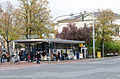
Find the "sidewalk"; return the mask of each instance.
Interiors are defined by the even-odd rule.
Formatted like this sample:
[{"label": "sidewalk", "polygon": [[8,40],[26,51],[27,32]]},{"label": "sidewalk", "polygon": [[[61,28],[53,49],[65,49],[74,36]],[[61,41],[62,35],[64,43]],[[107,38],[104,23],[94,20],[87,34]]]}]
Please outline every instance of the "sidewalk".
[{"label": "sidewalk", "polygon": [[[39,65],[39,64],[36,64],[36,61],[32,62],[22,61],[20,61],[20,64],[13,63],[11,64],[7,62],[4,63],[0,65],[0,69],[2,67],[17,67],[26,66]],[[42,64],[51,64],[55,63],[60,64],[72,63],[82,61],[86,61],[90,59],[80,59],[78,60],[69,60],[55,61],[49,61],[51,62],[47,61],[40,61],[40,66]]]},{"label": "sidewalk", "polygon": [[[33,62],[21,61],[20,64],[13,63],[11,64],[7,62],[6,62],[1,65],[0,64],[0,68],[3,67],[23,67],[32,66],[46,64],[54,64],[52,63],[61,64],[66,64],[78,62],[85,61],[94,61],[98,60],[99,61],[100,60],[112,58],[112,57],[106,57],[104,58],[97,58],[93,59],[95,58],[85,59],[72,60],[68,60],[56,61],[49,61],[51,62],[47,61],[41,61],[41,64],[36,64],[36,61]],[[113,57],[113,58],[114,58],[115,57]]]},{"label": "sidewalk", "polygon": [[[32,62],[22,61],[20,61],[20,64],[13,63],[11,64],[7,62],[4,63],[0,65],[0,67],[11,67],[15,66],[20,67],[18,66],[22,67],[20,66],[25,66],[38,65],[37,63],[36,65],[36,61]],[[41,61],[41,64],[51,64],[55,63],[60,64],[72,63],[76,62],[85,61],[92,60],[90,59],[80,59],[76,60],[69,60],[55,61],[49,61],[51,62],[47,61]]]}]

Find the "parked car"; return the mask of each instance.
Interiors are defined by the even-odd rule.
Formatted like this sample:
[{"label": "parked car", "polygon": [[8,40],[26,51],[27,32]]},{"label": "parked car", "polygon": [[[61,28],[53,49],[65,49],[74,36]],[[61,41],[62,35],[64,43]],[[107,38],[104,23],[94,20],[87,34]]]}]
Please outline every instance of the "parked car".
[{"label": "parked car", "polygon": [[114,56],[118,56],[120,54],[118,53],[107,53],[107,57]]}]

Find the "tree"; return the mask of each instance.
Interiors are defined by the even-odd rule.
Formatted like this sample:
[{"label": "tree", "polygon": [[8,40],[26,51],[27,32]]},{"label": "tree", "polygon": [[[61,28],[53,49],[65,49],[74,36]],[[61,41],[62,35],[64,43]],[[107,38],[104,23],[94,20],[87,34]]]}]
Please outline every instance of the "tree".
[{"label": "tree", "polygon": [[116,32],[114,31],[116,27],[116,25],[114,23],[115,17],[114,16],[114,12],[113,14],[112,10],[108,9],[104,10],[100,11],[99,9],[99,16],[97,18],[98,21],[96,25],[96,39],[100,41],[101,41],[101,49],[103,57],[104,57],[104,42],[112,41],[112,37],[110,36],[115,36],[116,34]]},{"label": "tree", "polygon": [[41,38],[43,34],[47,34],[48,36],[49,31],[48,31],[49,29],[45,26],[49,25],[50,27],[50,18],[51,18],[50,14],[50,10],[48,8],[48,1],[46,0],[19,0],[20,4],[21,18],[22,23],[24,32],[23,35],[25,35],[28,40],[29,37],[27,36],[32,35],[39,35]]},{"label": "tree", "polygon": [[86,24],[85,24],[83,28],[81,27],[79,28],[73,23],[74,24],[70,23],[66,26],[68,27],[63,27],[63,28],[62,32],[57,34],[56,37],[57,38],[65,39],[70,40],[75,40],[82,41],[86,41],[87,45],[90,45],[92,41],[92,36],[91,38],[92,34],[92,30],[91,27],[87,27]]},{"label": "tree", "polygon": [[15,20],[19,17],[17,17],[19,13],[18,14],[17,10],[14,9],[12,4],[10,2],[6,2],[6,7],[3,8],[1,5],[1,8],[2,12],[0,16],[0,33],[7,43],[7,50],[9,53],[9,43],[13,40],[18,39],[20,35],[19,22],[15,22],[18,20]]}]

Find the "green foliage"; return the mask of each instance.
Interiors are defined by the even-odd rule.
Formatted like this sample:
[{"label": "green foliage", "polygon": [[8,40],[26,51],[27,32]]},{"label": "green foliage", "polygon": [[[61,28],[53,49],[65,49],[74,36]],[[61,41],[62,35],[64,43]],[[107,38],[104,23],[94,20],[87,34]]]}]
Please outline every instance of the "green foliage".
[{"label": "green foliage", "polygon": [[[105,53],[115,53],[120,51],[120,42],[118,41],[116,42],[104,42],[104,47]],[[100,41],[96,41],[96,52],[101,52],[102,51],[101,48],[101,42]]]},{"label": "green foliage", "polygon": [[19,39],[21,33],[20,29],[20,25],[18,24],[21,23],[17,21],[19,13],[18,10],[14,9],[13,5],[9,2],[6,2],[6,7],[2,7],[1,9],[5,11],[1,13],[0,18],[0,33],[3,37],[7,43],[13,40],[18,39]]},{"label": "green foliage", "polygon": [[19,39],[19,38],[21,34],[20,26],[20,22],[18,22],[19,15],[19,11],[18,13],[19,10],[16,10],[10,2],[6,2],[6,6],[2,7],[2,5],[0,9],[1,9],[0,20],[0,33],[1,35],[7,43],[7,49],[9,53],[9,44],[12,40]]},{"label": "green foliage", "polygon": [[120,51],[120,42],[108,42],[110,43],[106,42],[105,45],[105,49],[106,53],[115,53],[119,51]]},{"label": "green foliage", "polygon": [[116,33],[114,30],[115,27],[116,29],[117,25],[114,24],[115,19],[114,12],[113,14],[112,10],[108,9],[105,10],[100,11],[99,9],[99,16],[97,18],[98,22],[97,22],[95,27],[96,29],[96,39],[98,40],[102,40],[107,42],[112,41],[112,37],[110,36],[114,35],[115,37]]},{"label": "green foliage", "polygon": [[97,18],[98,22],[94,25],[97,25],[95,26],[96,32],[96,39],[99,41],[101,41],[101,46],[102,54],[104,57],[104,43],[107,42],[112,42],[113,41],[111,36],[116,36],[115,28],[118,26],[114,24],[115,19],[114,12],[113,14],[112,10],[108,9],[104,10],[100,11],[99,9],[99,16]]},{"label": "green foliage", "polygon": [[46,26],[49,26],[47,25],[51,26],[50,23],[51,16],[50,15],[50,10],[48,8],[48,1],[46,0],[19,0],[20,4],[21,18],[23,30],[24,30],[23,35],[26,35],[27,40],[28,39],[28,35],[39,35],[41,38],[43,34],[47,34],[48,36],[49,30]]}]

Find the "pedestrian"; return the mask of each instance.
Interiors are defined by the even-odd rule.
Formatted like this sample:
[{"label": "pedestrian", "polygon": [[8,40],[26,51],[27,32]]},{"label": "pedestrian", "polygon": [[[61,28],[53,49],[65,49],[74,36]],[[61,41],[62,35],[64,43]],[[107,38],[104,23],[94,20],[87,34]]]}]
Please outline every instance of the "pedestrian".
[{"label": "pedestrian", "polygon": [[28,61],[28,57],[29,53],[28,50],[25,55],[25,60]]},{"label": "pedestrian", "polygon": [[40,52],[38,51],[36,55],[36,60],[37,64],[40,64],[40,60],[41,56]]},{"label": "pedestrian", "polygon": [[5,63],[6,59],[6,55],[5,52],[2,56],[2,63]]},{"label": "pedestrian", "polygon": [[62,60],[61,59],[61,54],[58,50],[58,61]]},{"label": "pedestrian", "polygon": [[13,62],[19,64],[20,62],[20,58],[18,53],[16,53],[15,58],[15,62]]},{"label": "pedestrian", "polygon": [[53,58],[55,62],[56,60],[56,54],[53,54]]},{"label": "pedestrian", "polygon": [[6,56],[7,62],[11,61],[10,60],[10,56],[8,52],[7,51]]},{"label": "pedestrian", "polygon": [[44,50],[42,54],[43,58],[43,62],[44,62],[45,54],[46,56],[46,51]]},{"label": "pedestrian", "polygon": [[23,58],[23,50],[19,52],[20,61],[24,60],[23,59],[22,56]]},{"label": "pedestrian", "polygon": [[31,49],[30,54],[30,59],[32,63],[33,60],[33,51]]},{"label": "pedestrian", "polygon": [[63,53],[65,54],[65,59],[68,60],[68,54],[67,53]]},{"label": "pedestrian", "polygon": [[23,60],[25,60],[26,56],[26,51],[24,49],[23,54]]},{"label": "pedestrian", "polygon": [[12,54],[10,58],[10,64],[13,62],[15,62],[15,55],[17,54],[13,53]]},{"label": "pedestrian", "polygon": [[77,54],[77,59],[79,59],[79,51]]},{"label": "pedestrian", "polygon": [[27,58],[26,58],[29,63],[31,59],[30,57],[30,53],[28,53]]}]

